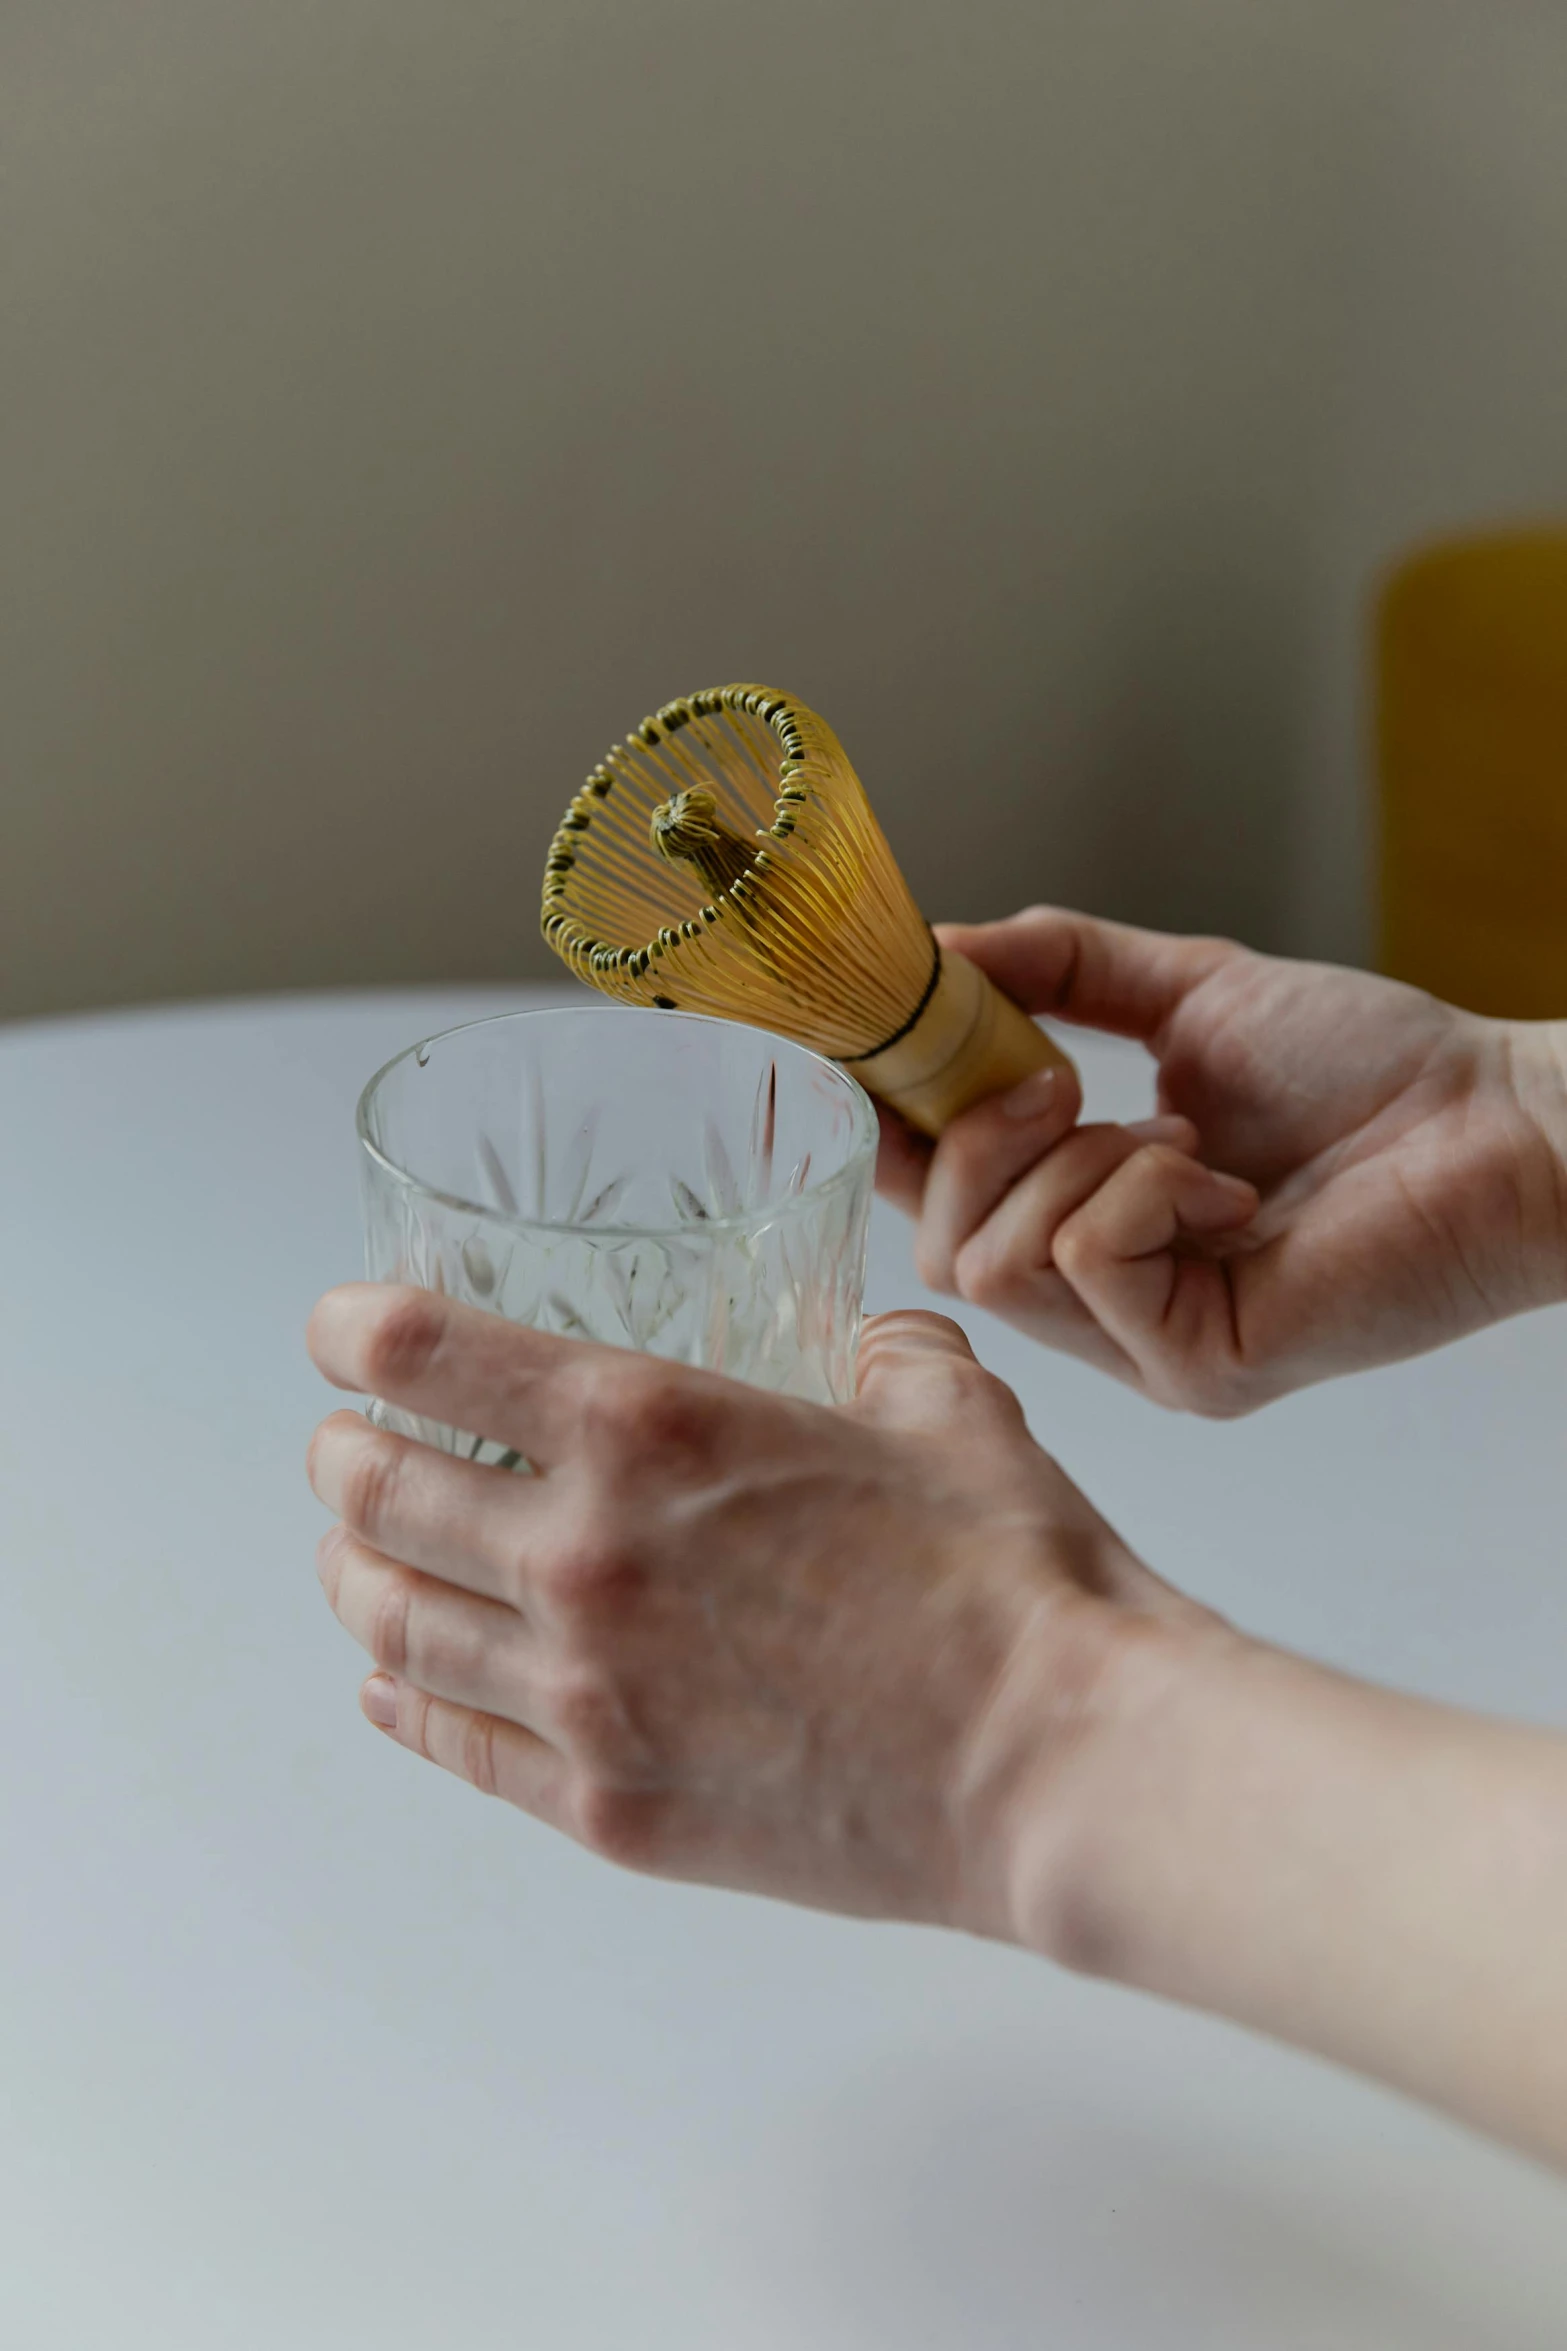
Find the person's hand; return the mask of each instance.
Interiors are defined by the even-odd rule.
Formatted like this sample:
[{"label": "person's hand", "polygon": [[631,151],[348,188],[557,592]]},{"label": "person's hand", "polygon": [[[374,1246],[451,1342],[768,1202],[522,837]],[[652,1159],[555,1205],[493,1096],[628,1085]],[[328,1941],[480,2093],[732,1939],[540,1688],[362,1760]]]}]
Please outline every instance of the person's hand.
[{"label": "person's hand", "polygon": [[1042,907],[993,925],[939,932],[1028,1010],[1141,1039],[1158,1063],[1158,1118],[1141,1126],[1079,1125],[1076,1087],[1045,1075],[964,1114],[932,1149],[884,1112],[879,1188],[918,1218],[917,1267],[928,1286],[984,1307],[1044,1342],[1087,1358],[1166,1405],[1231,1415],[1312,1380],[1410,1355],[1567,1292],[1567,1047],[1561,1027],[1501,1023],[1463,1014],[1409,987],[1351,971],[1266,958],[1220,940],[1174,938]]},{"label": "person's hand", "polygon": [[309,1468],[316,1492],[343,1521],[322,1542],[319,1569],[332,1607],[380,1668],[365,1685],[364,1711],[401,1743],[627,1865],[834,1907],[1016,1935],[1011,1821],[1027,1814],[1037,1850],[1041,1792],[1067,1780],[1120,1638],[1147,1645],[1216,1623],[1140,1565],[1030,1436],[1012,1393],[980,1368],[955,1325],[920,1312],[885,1316],[866,1327],[856,1403],[836,1410],[783,1399],[684,1367],[524,1329],[423,1291],[355,1285],[331,1292],[315,1310],[309,1346],[329,1381],[517,1448],[538,1475],[482,1466],[377,1430],[357,1413],[334,1413],[315,1434]]},{"label": "person's hand", "polygon": [[315,1490],[344,1521],[322,1541],[319,1572],[337,1615],[375,1659],[363,1710],[400,1743],[626,1865],[855,1913],[958,1926],[1230,2016],[1430,2098],[1552,2160],[1567,2162],[1566,1741],[1366,1688],[1249,1640],[1168,1589],[1135,1559],[1026,1432],[1015,1398],[977,1365],[954,1325],[921,1313],[888,1316],[868,1327],[858,1401],[838,1410],[777,1398],[687,1368],[523,1329],[427,1292],[358,1286],[331,1292],[314,1313],[310,1345],[329,1380],[516,1447],[538,1474],[488,1467],[383,1433],[346,1411],[324,1421],[310,1451]]}]

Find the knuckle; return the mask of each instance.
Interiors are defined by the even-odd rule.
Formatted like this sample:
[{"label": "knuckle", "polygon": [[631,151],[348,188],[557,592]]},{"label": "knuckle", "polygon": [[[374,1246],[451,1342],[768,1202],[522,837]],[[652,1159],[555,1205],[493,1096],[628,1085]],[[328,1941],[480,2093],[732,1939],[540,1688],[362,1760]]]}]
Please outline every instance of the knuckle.
[{"label": "knuckle", "polygon": [[1015,1392],[1002,1377],[978,1364],[971,1367],[954,1367],[967,1375],[960,1388],[971,1404],[987,1412],[1021,1423],[1024,1418],[1021,1404]]},{"label": "knuckle", "polygon": [[581,1407],[584,1436],[590,1448],[600,1457],[621,1466],[676,1466],[704,1456],[710,1446],[711,1401],[681,1374],[681,1367],[647,1361],[596,1365],[585,1385]]},{"label": "knuckle", "polygon": [[1205,1381],[1195,1394],[1186,1399],[1187,1407],[1199,1417],[1216,1421],[1232,1421],[1245,1417],[1255,1410],[1260,1400],[1257,1396],[1247,1393],[1239,1383],[1221,1379]]},{"label": "knuckle", "polygon": [[342,1508],[345,1521],[372,1539],[391,1522],[402,1474],[403,1449],[392,1440],[366,1431],[358,1443],[344,1479]]},{"label": "knuckle", "polygon": [[316,1549],[316,1560],[318,1576],[330,1604],[335,1610],[341,1585],[345,1546],[349,1538],[347,1529],[340,1524],[329,1528],[319,1539]]},{"label": "knuckle", "polygon": [[386,1573],[372,1613],[367,1645],[377,1664],[395,1675],[403,1674],[409,1665],[409,1632],[413,1595],[411,1577],[399,1572]]},{"label": "knuckle", "polygon": [[318,1489],[318,1482],[323,1435],[327,1424],[323,1422],[316,1427],[308,1442],[305,1455],[305,1468],[307,1481],[313,1490]]},{"label": "knuckle", "polygon": [[484,1628],[466,1609],[443,1604],[420,1606],[422,1577],[411,1578],[410,1601],[403,1634],[407,1671],[413,1679],[434,1690],[469,1694],[481,1684],[492,1661]]},{"label": "knuckle", "polygon": [[498,1791],[496,1735],[497,1725],[494,1716],[480,1711],[471,1715],[464,1728],[461,1747],[462,1773],[480,1793],[494,1797]]},{"label": "knuckle", "polygon": [[995,1114],[997,1106],[994,1096],[960,1112],[944,1131],[936,1144],[935,1163],[949,1185],[960,1195],[985,1185],[996,1153]]},{"label": "knuckle", "polygon": [[323,1478],[330,1480],[332,1456],[343,1442],[355,1443],[368,1425],[362,1413],[343,1409],[328,1415],[313,1431],[306,1448],[305,1465],[307,1481],[313,1490],[324,1499]]},{"label": "knuckle", "polygon": [[955,1286],[953,1258],[946,1243],[921,1231],[916,1237],[914,1252],[915,1269],[918,1277],[925,1288],[939,1295],[953,1295]]},{"label": "knuckle", "polygon": [[1010,1254],[998,1252],[980,1241],[959,1252],[955,1270],[957,1290],[965,1302],[990,1310],[1002,1310],[1012,1302],[1019,1287],[1022,1269]]},{"label": "knuckle", "polygon": [[573,1806],[574,1832],[581,1843],[598,1856],[628,1869],[650,1871],[659,1867],[669,1856],[669,1804],[662,1792],[622,1787],[588,1776],[578,1785]]},{"label": "knuckle", "polygon": [[1143,1144],[1131,1161],[1128,1181],[1135,1180],[1146,1187],[1163,1190],[1186,1184],[1192,1178],[1195,1162],[1172,1142],[1153,1141]]},{"label": "knuckle", "polygon": [[1145,1368],[1144,1385],[1151,1400],[1165,1409],[1215,1421],[1230,1421],[1249,1416],[1281,1389],[1276,1384],[1260,1379],[1246,1361],[1226,1355],[1185,1351],[1153,1359]]},{"label": "knuckle", "polygon": [[1059,1271],[1070,1281],[1090,1276],[1107,1262],[1109,1253],[1102,1235],[1097,1232],[1092,1219],[1080,1214],[1069,1219],[1058,1229],[1052,1244],[1052,1258]]},{"label": "knuckle", "polygon": [[400,1742],[407,1745],[414,1753],[427,1760],[437,1760],[431,1738],[431,1726],[434,1702],[427,1693],[407,1685],[400,1687],[398,1695],[398,1734]]},{"label": "knuckle", "polygon": [[976,1416],[993,1416],[1003,1412],[1008,1418],[1018,1418],[1021,1409],[1011,1391],[1003,1381],[977,1364],[954,1360],[931,1367],[932,1388],[941,1405],[952,1419],[972,1422]]},{"label": "knuckle", "polygon": [[559,1739],[578,1760],[590,1766],[607,1767],[624,1757],[629,1747],[625,1712],[612,1685],[605,1678],[578,1670],[559,1679],[550,1697],[550,1714]]},{"label": "knuckle", "polygon": [[644,1585],[645,1569],[621,1525],[612,1515],[583,1512],[540,1560],[531,1579],[559,1620],[578,1628],[595,1626],[623,1616]]},{"label": "knuckle", "polygon": [[426,1372],[440,1344],[446,1323],[441,1302],[432,1294],[411,1290],[400,1293],[384,1310],[367,1344],[366,1371],[372,1389],[395,1388],[418,1379]]}]

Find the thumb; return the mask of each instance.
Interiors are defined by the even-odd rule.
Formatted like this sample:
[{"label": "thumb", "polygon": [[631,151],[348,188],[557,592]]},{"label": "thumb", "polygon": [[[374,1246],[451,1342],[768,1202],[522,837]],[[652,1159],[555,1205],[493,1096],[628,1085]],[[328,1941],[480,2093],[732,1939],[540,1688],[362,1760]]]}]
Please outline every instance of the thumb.
[{"label": "thumb", "polygon": [[870,1319],[864,1327],[858,1359],[856,1405],[882,1425],[913,1427],[947,1426],[976,1404],[992,1406],[1010,1393],[979,1365],[964,1330],[948,1317],[920,1310],[899,1310]]},{"label": "thumb", "polygon": [[975,926],[937,926],[939,940],[978,965],[994,983],[1030,1013],[1054,1014],[1064,1020],[1148,1041],[1155,1037],[1185,996],[1222,961],[1241,950],[1222,940],[1184,937],[1140,929],[1052,907],[1034,907],[1001,922]]},{"label": "thumb", "polygon": [[948,1316],[917,1309],[901,1309],[869,1318],[863,1326],[858,1360],[860,1385],[863,1390],[868,1372],[878,1376],[934,1360],[977,1363],[969,1339],[959,1324]]}]

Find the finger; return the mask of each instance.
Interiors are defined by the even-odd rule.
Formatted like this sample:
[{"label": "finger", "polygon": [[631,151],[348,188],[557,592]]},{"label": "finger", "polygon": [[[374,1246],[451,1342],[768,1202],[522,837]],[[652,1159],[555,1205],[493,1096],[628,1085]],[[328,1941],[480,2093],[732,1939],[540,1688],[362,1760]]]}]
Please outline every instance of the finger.
[{"label": "finger", "polygon": [[961,1295],[973,1303],[1004,1313],[1016,1304],[1029,1277],[1052,1266],[1052,1246],[1057,1230],[1121,1164],[1145,1146],[1119,1126],[1101,1124],[1078,1128],[1015,1183],[990,1216],[958,1251],[953,1272]]},{"label": "finger", "polygon": [[914,1131],[890,1105],[875,1103],[880,1131],[876,1176],[876,1191],[911,1216],[919,1213],[926,1175],[932,1155],[932,1145]]},{"label": "finger", "polygon": [[987,1302],[987,1310],[1020,1329],[1038,1343],[1090,1365],[1100,1371],[1134,1385],[1142,1384],[1138,1366],[1106,1332],[1053,1266],[1023,1267],[1008,1276],[1006,1295]]},{"label": "finger", "polygon": [[980,966],[993,982],[1027,1010],[1153,1042],[1184,996],[1221,963],[1242,951],[1229,942],[1208,938],[1188,938],[1138,929],[1057,908],[1035,907],[994,925],[937,927],[939,939]]},{"label": "finger", "polygon": [[615,1359],[616,1351],[526,1328],[424,1289],[363,1283],[343,1285],[321,1298],[310,1319],[306,1342],[319,1369],[336,1386],[385,1399],[417,1414],[490,1439],[546,1469],[571,1448],[578,1429],[583,1384],[594,1368]]},{"label": "finger", "polygon": [[1196,1155],[1200,1147],[1199,1131],[1194,1123],[1186,1117],[1172,1114],[1161,1114],[1144,1120],[1126,1123],[1124,1131],[1142,1142],[1166,1143],[1189,1155]]},{"label": "finger", "polygon": [[1128,1159],[1056,1232],[1052,1253],[1059,1272],[1106,1332],[1139,1364],[1151,1386],[1162,1386],[1174,1368],[1186,1379],[1194,1368],[1203,1383],[1226,1380],[1236,1354],[1227,1269],[1219,1260],[1177,1251],[1177,1244],[1213,1242],[1242,1230],[1258,1212],[1256,1188],[1236,1177],[1209,1170],[1168,1146],[1150,1146]]},{"label": "finger", "polygon": [[537,1673],[533,1647],[521,1616],[505,1605],[467,1593],[378,1553],[341,1526],[324,1537],[317,1553],[320,1577],[329,1602],[342,1625],[382,1669],[434,1695],[543,1728],[542,1708],[529,1694]]},{"label": "finger", "polygon": [[466,1461],[374,1427],[359,1413],[339,1412],[319,1424],[307,1454],[307,1475],[318,1498],[370,1546],[444,1581],[513,1606],[521,1606],[524,1548],[546,1491],[539,1482],[506,1469]]},{"label": "finger", "polygon": [[[984,1258],[972,1251],[953,1272],[961,1295],[1012,1321],[1042,1343],[1091,1364],[1115,1377],[1137,1381],[1137,1369],[1120,1345],[1111,1339],[1048,1259],[1048,1233],[1043,1222],[1030,1233],[1027,1218],[1020,1218],[1016,1235],[1010,1242],[1002,1234],[993,1235]],[[1161,1115],[1118,1129],[1123,1138],[1167,1144],[1184,1153],[1196,1152],[1199,1137],[1191,1120]],[[1098,1152],[1081,1175],[1082,1183],[1090,1183],[1101,1160]]]},{"label": "finger", "polygon": [[569,1774],[566,1759],[536,1734],[514,1722],[436,1697],[408,1682],[377,1673],[369,1677],[361,1690],[361,1704],[367,1719],[399,1743],[488,1794],[496,1795],[552,1826],[565,1826]]},{"label": "finger", "polygon": [[1056,1146],[1074,1125],[1081,1107],[1081,1088],[1074,1069],[1064,1064],[1037,1069],[1008,1092],[979,1103],[952,1122],[936,1144],[925,1183],[915,1253],[917,1271],[928,1287],[942,1293],[956,1291],[955,1263],[959,1250],[1021,1175]]}]

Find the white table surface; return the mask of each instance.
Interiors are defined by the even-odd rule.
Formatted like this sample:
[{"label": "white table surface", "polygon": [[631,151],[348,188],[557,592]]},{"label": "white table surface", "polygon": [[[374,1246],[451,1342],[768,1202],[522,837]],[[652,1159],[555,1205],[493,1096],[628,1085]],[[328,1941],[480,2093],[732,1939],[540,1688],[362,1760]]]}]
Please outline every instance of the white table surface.
[{"label": "white table surface", "polygon": [[[985,2351],[1559,2351],[1567,2341],[1567,2187],[1384,2094],[1227,2028],[952,1935],[851,1923],[621,1875],[383,1742],[357,1716],[358,1655],[321,1602],[312,1562],[322,1516],[301,1475],[306,1435],[327,1404],[299,1338],[313,1296],[360,1266],[351,1111],[358,1084],[398,1045],[531,992],[422,991],[121,1015],[0,1030],[0,1227],[7,1258],[0,1360],[0,1546],[6,1602],[0,1881],[0,2343],[9,2351],[661,2351],[664,2346]],[[1410,1367],[1318,1391],[1234,1427],[1180,1422],[970,1316],[980,1351],[1022,1389],[1035,1429],[1155,1565],[1264,1633],[1401,1684],[1501,1711],[1567,1723],[1567,1608],[1562,1431],[1567,1316],[1546,1314]],[[1102,1043],[1083,1051],[1095,1103],[1119,1112],[1147,1090],[1140,1056]],[[872,1304],[916,1297],[903,1227],[887,1216],[873,1238]]]}]

